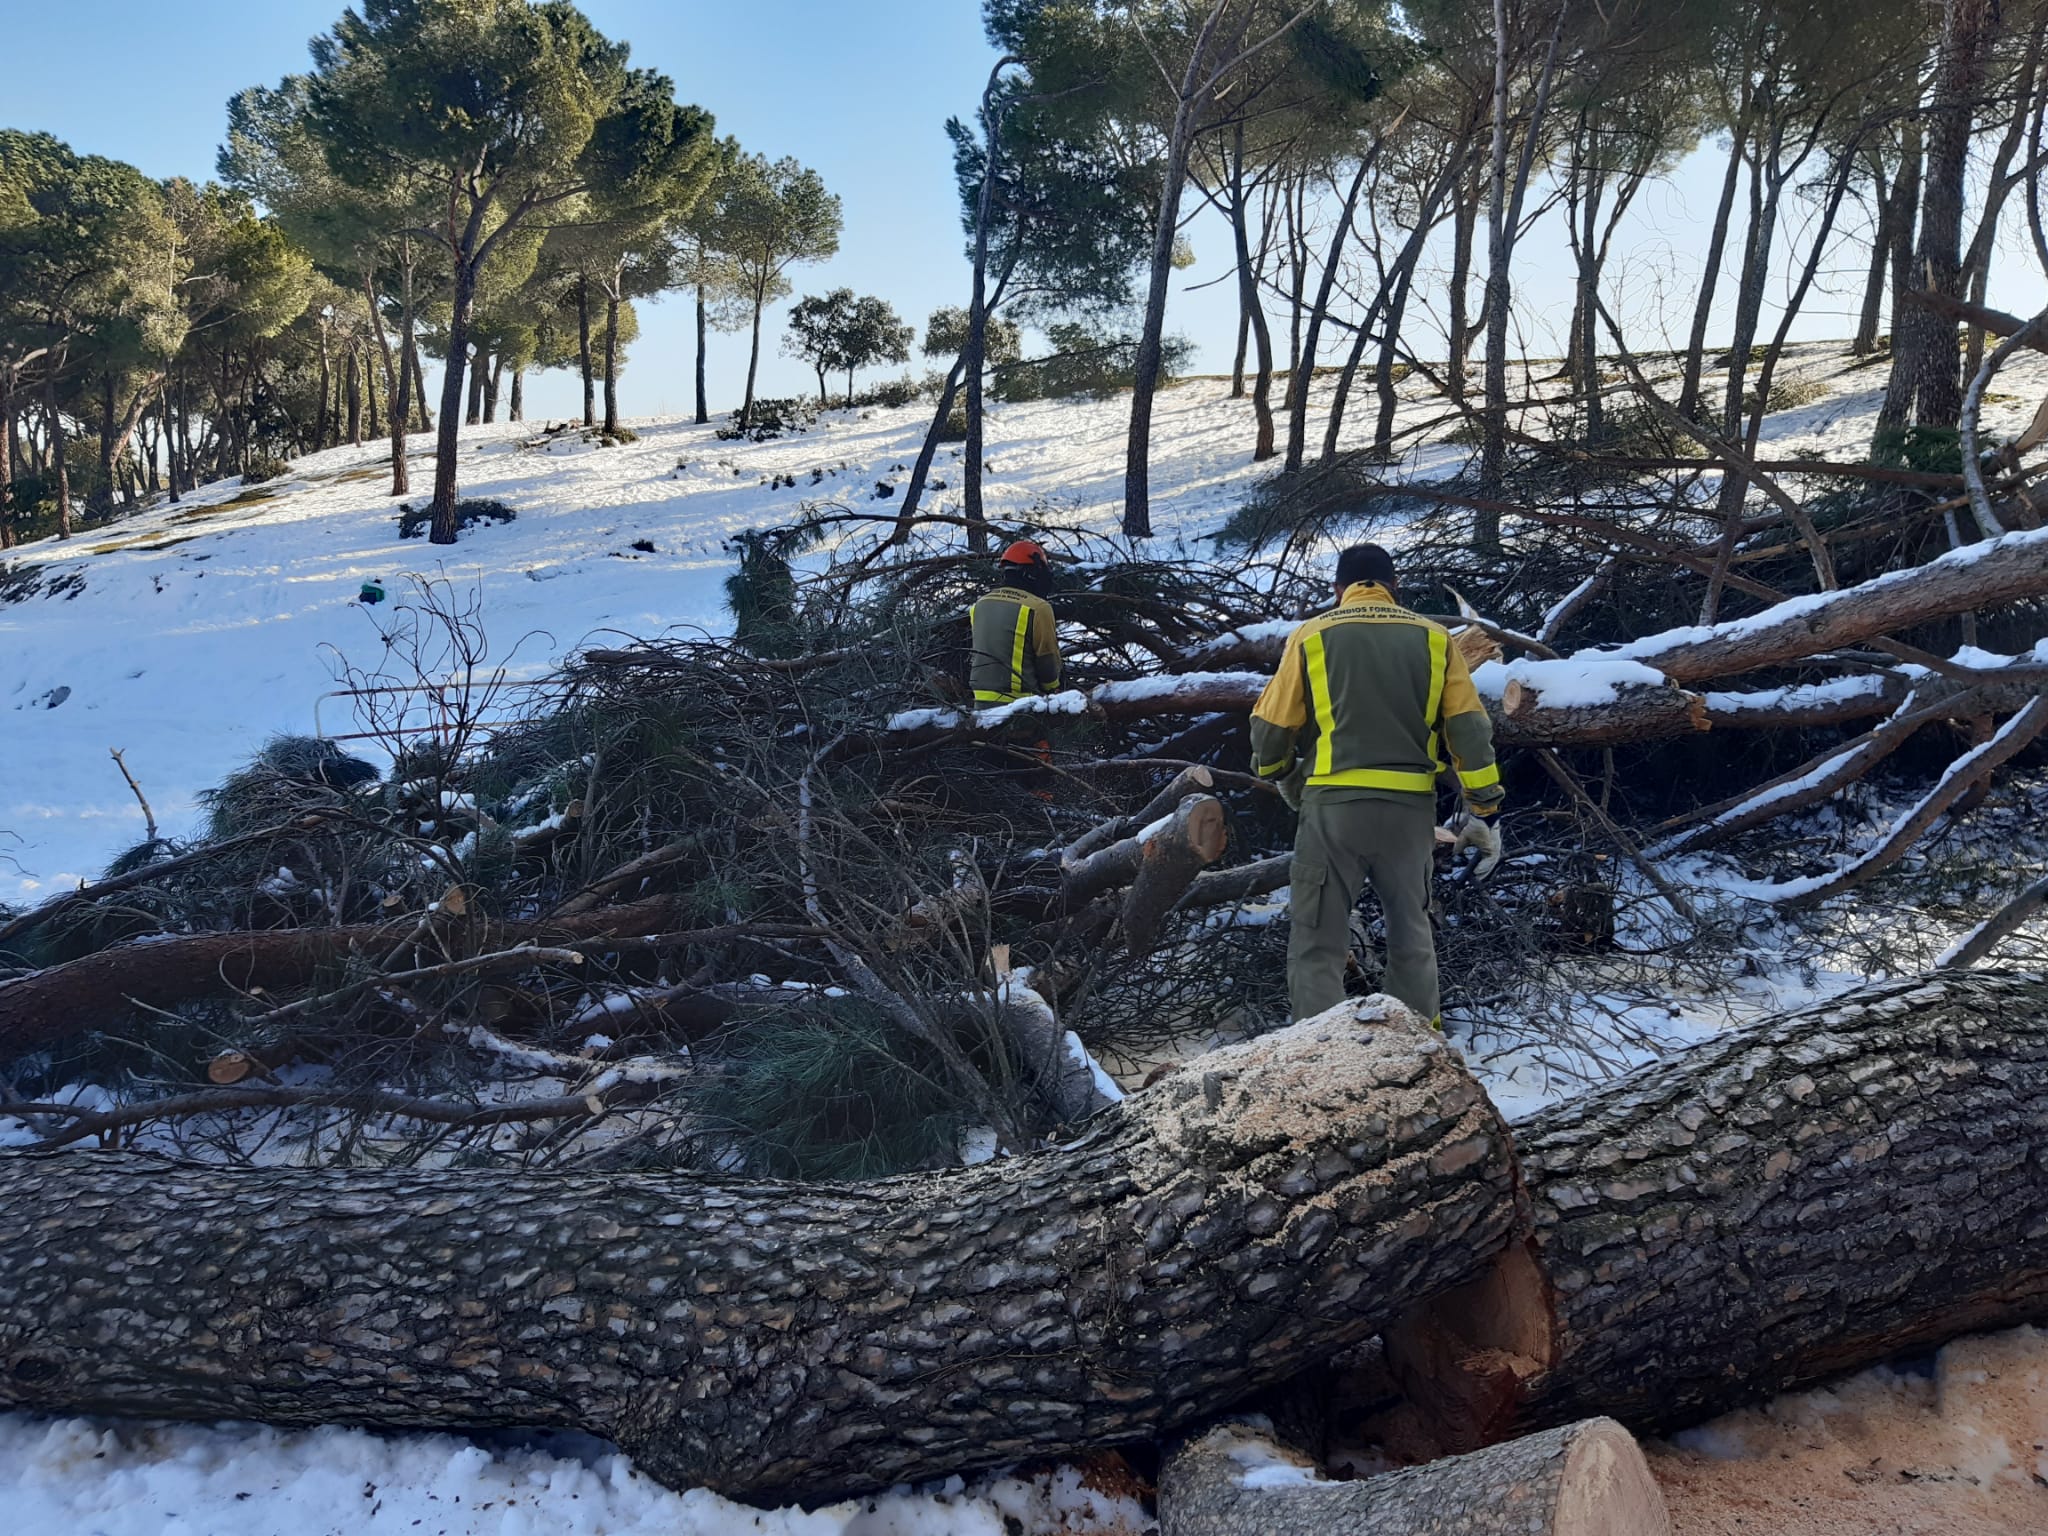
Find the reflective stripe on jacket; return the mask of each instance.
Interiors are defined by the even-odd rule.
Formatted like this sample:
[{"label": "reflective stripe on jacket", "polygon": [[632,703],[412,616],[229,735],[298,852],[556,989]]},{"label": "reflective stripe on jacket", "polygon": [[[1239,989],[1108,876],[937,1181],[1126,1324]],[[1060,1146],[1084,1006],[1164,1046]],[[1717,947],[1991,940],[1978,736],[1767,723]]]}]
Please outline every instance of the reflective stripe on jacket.
[{"label": "reflective stripe on jacket", "polygon": [[1443,746],[1448,748],[1467,805],[1482,816],[1496,810],[1504,797],[1492,746],[1491,725],[1462,655],[1445,629],[1397,605],[1383,586],[1360,582],[1347,589],[1338,607],[1305,622],[1290,633],[1280,664],[1254,709],[1251,727],[1255,768],[1260,777],[1279,778],[1304,761],[1309,786],[1433,794]]},{"label": "reflective stripe on jacket", "polygon": [[1053,612],[1043,598],[1012,587],[998,587],[970,607],[971,648],[969,683],[978,704],[1003,704],[1023,696],[1054,691],[1058,685],[1061,667]]}]

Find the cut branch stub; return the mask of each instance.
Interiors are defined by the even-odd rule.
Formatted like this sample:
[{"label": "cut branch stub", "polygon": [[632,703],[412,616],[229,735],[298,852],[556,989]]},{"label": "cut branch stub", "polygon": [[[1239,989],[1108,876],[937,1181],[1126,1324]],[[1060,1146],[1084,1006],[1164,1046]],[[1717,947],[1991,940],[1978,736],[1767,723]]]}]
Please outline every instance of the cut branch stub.
[{"label": "cut branch stub", "polygon": [[0,1156],[0,1406],[40,1411],[417,1428],[479,1424],[574,1427],[612,1438],[664,1482],[786,1498],[842,1493],[1169,1432],[1196,1423],[1382,1330],[1409,1301],[1462,1283],[1525,1228],[1506,1131],[1456,1053],[1391,1000],[1375,999],[1207,1056],[1105,1114],[1066,1147],[968,1168],[852,1186],[486,1170],[186,1168],[135,1154]]}]

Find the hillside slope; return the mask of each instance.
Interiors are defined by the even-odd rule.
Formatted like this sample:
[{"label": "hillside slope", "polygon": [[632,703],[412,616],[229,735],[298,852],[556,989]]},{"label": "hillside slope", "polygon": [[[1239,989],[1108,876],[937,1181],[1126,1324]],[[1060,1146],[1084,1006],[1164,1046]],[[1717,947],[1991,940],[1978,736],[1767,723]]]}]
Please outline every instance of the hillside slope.
[{"label": "hillside slope", "polygon": [[[466,429],[461,468],[464,495],[504,500],[518,520],[469,529],[452,549],[400,538],[381,445],[337,449],[295,461],[289,477],[254,489],[223,482],[67,542],[46,540],[13,552],[0,600],[0,852],[0,901],[23,902],[91,876],[143,834],[143,815],[107,754],[120,747],[168,835],[192,831],[196,797],[279,732],[351,732],[348,700],[327,700],[342,660],[375,667],[393,612],[354,601],[363,581],[379,578],[396,598],[413,572],[480,594],[493,665],[530,678],[593,636],[727,628],[722,589],[733,534],[790,519],[808,502],[887,512],[922,439],[927,406],[827,413],[809,433],[760,444],[718,441],[713,428],[678,419],[636,420],[637,443],[598,449],[573,431],[542,440],[543,422]],[[990,514],[1115,534],[1120,513],[1126,398],[998,406],[991,417],[987,495]],[[1155,553],[1212,533],[1268,470],[1250,463],[1251,406],[1213,378],[1171,387],[1159,399],[1153,450]],[[1860,457],[1882,392],[1883,369],[1851,365],[1839,343],[1796,348],[1791,372],[1817,386],[1818,399],[1771,419],[1772,452]],[[1404,473],[1423,480],[1454,471],[1467,451],[1444,442],[1445,403],[1418,392],[1403,403]],[[2017,431],[2048,382],[2048,357],[2009,367],[1985,419],[1988,433]],[[958,447],[938,457],[926,511],[958,510]],[[412,504],[423,506],[431,480],[430,439],[418,437]],[[1370,431],[1369,399],[1354,402],[1346,438]]]}]

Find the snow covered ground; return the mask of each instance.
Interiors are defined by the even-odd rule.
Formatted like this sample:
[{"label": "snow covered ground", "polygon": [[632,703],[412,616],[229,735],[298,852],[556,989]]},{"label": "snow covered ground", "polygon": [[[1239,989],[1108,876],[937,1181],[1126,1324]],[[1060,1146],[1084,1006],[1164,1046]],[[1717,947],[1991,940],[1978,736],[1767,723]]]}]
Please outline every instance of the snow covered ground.
[{"label": "snow covered ground", "polygon": [[[724,541],[822,500],[887,512],[877,485],[902,486],[928,416],[918,407],[830,413],[810,433],[764,444],[726,442],[686,420],[633,421],[639,442],[599,449],[572,433],[529,447],[542,422],[464,432],[463,494],[506,501],[517,520],[468,530],[453,550],[399,539],[380,446],[337,450],[296,461],[288,478],[256,489],[222,484],[84,536],[14,550],[0,605],[0,835],[0,902],[32,902],[95,874],[143,833],[143,815],[107,753],[120,748],[169,835],[193,831],[197,797],[279,732],[349,731],[347,700],[329,699],[341,661],[377,666],[396,605],[368,609],[354,600],[363,581],[378,578],[398,597],[410,572],[479,592],[494,665],[531,678],[594,638],[727,628],[721,583],[733,566]],[[601,1447],[230,1427],[107,1426],[0,1414],[0,1485],[8,1495],[8,1531],[255,1535],[261,1532],[659,1532],[822,1536],[1141,1531],[1143,1515],[1129,1500],[1082,1489],[1073,1470],[805,1512],[759,1513],[703,1494],[662,1491]],[[1467,1047],[1504,1110],[1519,1115],[1615,1068],[1767,1008],[1827,995],[1862,979],[1845,972],[1803,976],[1763,956],[1757,975],[1695,994],[1672,988],[1654,1001],[1586,979],[1585,1011],[1612,1016],[1614,1051],[1595,1060],[1484,1036]],[[1120,509],[1125,399],[998,406],[991,426],[989,511],[1113,536]],[[1215,380],[1190,380],[1161,396],[1153,445],[1154,551],[1200,547],[1265,474],[1250,464],[1251,408]],[[1883,369],[1852,367],[1838,345],[1797,348],[1792,370],[1827,387],[1821,399],[1773,417],[1766,434],[1772,456],[1861,456],[1883,386]],[[2016,432],[2048,387],[2048,359],[2031,356],[2000,377],[1986,436]],[[1418,479],[1450,472],[1466,450],[1422,440],[1403,464]],[[957,454],[941,453],[928,510],[957,510]],[[424,437],[412,472],[423,503],[432,467]],[[1406,404],[1403,423],[1440,415],[1440,401]],[[1353,430],[1368,430],[1370,411],[1353,409]]]},{"label": "snow covered ground", "polygon": [[[309,733],[341,659],[375,665],[392,612],[353,601],[364,580],[381,579],[396,596],[411,572],[480,592],[495,665],[530,677],[593,636],[727,628],[721,583],[734,564],[724,542],[740,531],[789,520],[808,501],[887,511],[876,485],[902,485],[929,416],[925,406],[828,413],[811,432],[762,444],[723,441],[686,419],[634,420],[638,443],[599,449],[567,433],[544,449],[521,449],[542,423],[465,429],[461,469],[463,494],[506,501],[518,520],[470,529],[452,549],[399,538],[380,446],[336,449],[296,461],[289,478],[254,488],[224,482],[66,543],[51,539],[11,552],[15,581],[34,580],[36,595],[0,604],[0,828],[0,902],[32,901],[94,874],[144,833],[142,813],[107,754],[119,747],[169,835],[191,831],[195,799],[277,732]],[[1127,397],[996,406],[991,419],[987,500],[991,513],[1113,534],[1119,520]],[[1250,463],[1251,408],[1215,379],[1192,379],[1161,395],[1153,437],[1154,551],[1202,546],[1266,472]],[[1883,368],[1853,367],[1836,344],[1797,348],[1789,371],[1827,386],[1825,398],[1775,416],[1766,429],[1771,454],[1860,456],[1882,391]],[[1987,435],[2017,431],[2048,386],[2048,358],[2031,355],[1999,377],[2000,399],[1986,409]],[[1417,438],[1402,471],[1420,479],[1451,472],[1467,450]],[[957,449],[940,453],[929,510],[957,510]],[[430,440],[417,437],[414,505],[431,491]],[[1441,416],[1442,401],[1418,398],[1403,405],[1403,427]],[[347,731],[347,700],[328,700],[319,711],[328,732]],[[1352,410],[1353,428],[1368,432],[1370,411]]]}]

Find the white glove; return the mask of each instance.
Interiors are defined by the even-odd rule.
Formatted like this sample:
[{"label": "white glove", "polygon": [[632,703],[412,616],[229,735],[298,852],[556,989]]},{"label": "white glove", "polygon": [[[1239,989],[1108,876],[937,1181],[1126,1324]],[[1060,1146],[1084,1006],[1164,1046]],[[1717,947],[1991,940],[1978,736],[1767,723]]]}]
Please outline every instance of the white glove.
[{"label": "white glove", "polygon": [[1454,863],[1460,861],[1467,850],[1476,850],[1479,856],[1472,872],[1472,879],[1482,880],[1489,876],[1502,858],[1503,850],[1499,829],[1488,820],[1467,812],[1463,814],[1457,826],[1452,855]]}]

